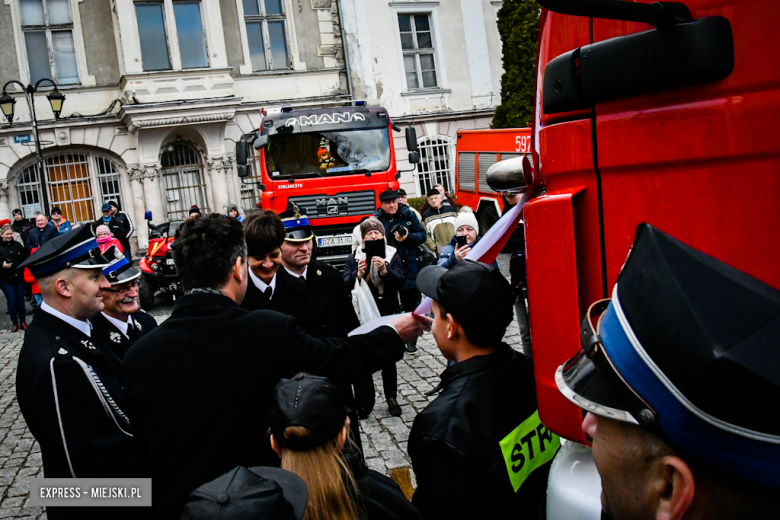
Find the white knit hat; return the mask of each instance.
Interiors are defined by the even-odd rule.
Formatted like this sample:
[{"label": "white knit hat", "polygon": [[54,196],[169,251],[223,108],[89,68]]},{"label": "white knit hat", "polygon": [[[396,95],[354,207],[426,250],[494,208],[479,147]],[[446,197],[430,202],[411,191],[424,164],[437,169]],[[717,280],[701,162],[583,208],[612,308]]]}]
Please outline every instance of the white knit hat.
[{"label": "white knit hat", "polygon": [[474,214],[472,209],[467,206],[462,207],[455,220],[454,225],[456,231],[460,226],[467,225],[473,228],[476,233],[479,234],[479,226],[476,218]]}]

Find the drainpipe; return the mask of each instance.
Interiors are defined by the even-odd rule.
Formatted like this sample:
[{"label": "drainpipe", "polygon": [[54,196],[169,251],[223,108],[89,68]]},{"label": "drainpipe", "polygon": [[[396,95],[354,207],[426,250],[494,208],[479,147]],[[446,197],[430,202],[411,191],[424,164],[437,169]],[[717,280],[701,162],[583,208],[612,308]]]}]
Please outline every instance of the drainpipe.
[{"label": "drainpipe", "polygon": [[342,13],[342,4],[341,0],[337,0],[337,4],[341,36],[344,60],[345,60],[346,72],[347,79],[348,93],[350,100],[354,99],[349,56],[347,46],[347,42]]}]

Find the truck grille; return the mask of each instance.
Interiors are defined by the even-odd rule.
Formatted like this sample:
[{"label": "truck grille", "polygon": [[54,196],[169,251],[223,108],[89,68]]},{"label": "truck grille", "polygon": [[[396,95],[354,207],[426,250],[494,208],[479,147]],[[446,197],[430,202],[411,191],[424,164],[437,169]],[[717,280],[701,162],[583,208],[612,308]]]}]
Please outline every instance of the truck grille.
[{"label": "truck grille", "polygon": [[370,214],[374,212],[376,208],[376,200],[374,191],[363,191],[359,192],[344,192],[333,196],[321,195],[314,195],[294,197],[288,199],[293,202],[301,208],[305,208],[309,219],[349,216],[357,216]]}]

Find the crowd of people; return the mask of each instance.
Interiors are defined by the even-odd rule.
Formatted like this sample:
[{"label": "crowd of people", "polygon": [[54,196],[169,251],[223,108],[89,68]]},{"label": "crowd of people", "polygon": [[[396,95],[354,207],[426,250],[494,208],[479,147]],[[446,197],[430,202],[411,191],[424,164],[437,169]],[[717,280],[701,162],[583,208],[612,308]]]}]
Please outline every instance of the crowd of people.
[{"label": "crowd of people", "polygon": [[[237,208],[225,215],[197,213],[180,227],[171,248],[184,295],[177,299],[171,316],[159,325],[138,307],[138,271],[123,254],[121,241],[105,246],[103,225],[77,228],[45,241],[33,254],[5,262],[29,271],[38,284],[43,301],[26,333],[17,371],[17,398],[28,427],[41,446],[45,477],[152,477],[152,508],[47,508],[49,519],[132,518],[186,519],[293,518],[297,520],[535,518],[544,514],[548,472],[561,440],[540,422],[532,358],[502,342],[506,330],[523,300],[522,250],[512,252],[511,283],[493,266],[465,258],[478,239],[479,225],[473,213],[458,211],[431,192],[422,222],[396,191],[381,192],[379,209],[355,229],[360,238],[342,273],[315,259],[315,235],[305,213],[293,205],[281,214],[266,210],[240,219]],[[558,390],[586,412],[583,427],[602,478],[604,518],[767,518],[780,479],[776,421],[758,415],[763,404],[743,405],[758,392],[778,390],[774,343],[780,293],[643,224],[611,300],[592,306],[583,324],[583,350],[558,369]],[[448,362],[436,398],[415,417],[407,447],[417,485],[410,502],[396,482],[366,468],[358,423],[375,406],[372,374],[380,370],[389,414],[400,415],[395,365],[428,329]],[[348,335],[364,321],[350,291],[363,283],[380,316],[394,317],[367,333]],[[726,399],[717,391],[725,377],[739,380],[739,400]],[[0,250],[16,250],[13,226],[0,228]],[[400,314],[414,309],[423,295],[432,299],[431,316]],[[435,248],[439,261],[423,267],[419,260],[426,241]],[[722,308],[733,318],[727,327],[719,317]]]}]

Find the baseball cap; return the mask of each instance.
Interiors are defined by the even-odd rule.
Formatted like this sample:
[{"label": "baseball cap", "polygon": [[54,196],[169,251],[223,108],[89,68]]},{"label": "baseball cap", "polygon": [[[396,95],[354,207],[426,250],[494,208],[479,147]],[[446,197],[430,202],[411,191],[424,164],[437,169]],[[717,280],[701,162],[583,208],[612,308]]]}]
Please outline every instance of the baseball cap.
[{"label": "baseball cap", "polygon": [[[291,379],[281,379],[274,389],[268,416],[272,434],[280,445],[292,450],[299,451],[312,449],[322,445],[337,436],[343,427],[347,416],[347,412],[340,393],[327,378],[304,373],[299,373]],[[313,435],[304,438],[284,439],[284,429],[293,426],[301,426],[310,429]]]},{"label": "baseball cap", "polygon": [[440,192],[435,188],[430,188],[426,193],[426,197],[429,197],[435,195],[440,195]]},{"label": "baseball cap", "polygon": [[301,520],[304,515],[308,497],[308,489],[304,481],[293,473],[279,468],[265,467],[256,467],[248,468],[239,466],[214,480],[199,487],[190,493],[182,513],[181,520],[252,520],[260,518],[267,520]]},{"label": "baseball cap", "polygon": [[379,196],[379,200],[383,202],[388,202],[396,199],[400,197],[397,191],[393,190],[386,190],[382,192],[381,192]]},{"label": "baseball cap", "polygon": [[464,327],[507,327],[513,317],[513,296],[509,283],[498,270],[482,263],[464,259],[448,270],[439,266],[428,266],[422,269],[416,279],[417,288],[425,295],[436,301]]},{"label": "baseball cap", "polygon": [[102,205],[102,212],[111,211],[111,205],[107,203],[106,203]]},{"label": "baseball cap", "polygon": [[[639,224],[632,248],[614,287],[611,299],[593,303],[581,325],[582,351],[557,369],[554,380],[562,394],[580,408],[603,417],[638,425],[659,435],[677,450],[726,474],[780,488],[780,402],[775,398],[780,392],[780,291],[646,224]],[[600,315],[597,327],[592,326],[594,315]]]}]

